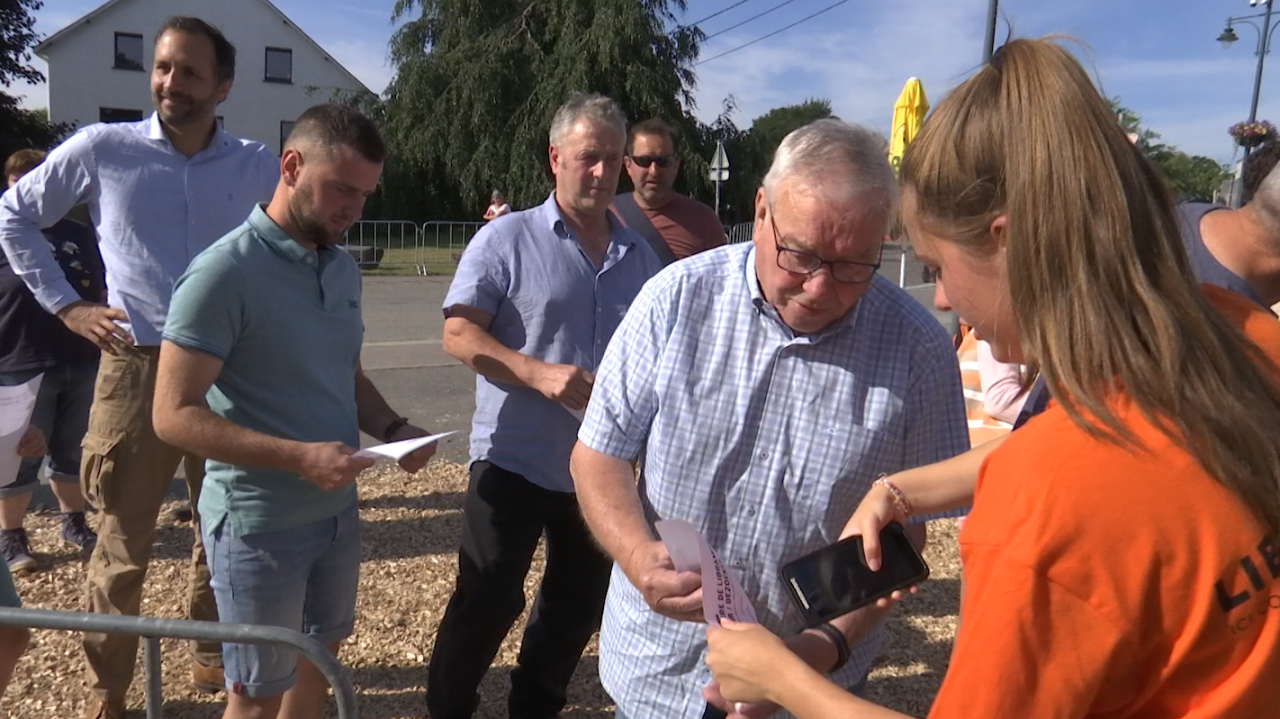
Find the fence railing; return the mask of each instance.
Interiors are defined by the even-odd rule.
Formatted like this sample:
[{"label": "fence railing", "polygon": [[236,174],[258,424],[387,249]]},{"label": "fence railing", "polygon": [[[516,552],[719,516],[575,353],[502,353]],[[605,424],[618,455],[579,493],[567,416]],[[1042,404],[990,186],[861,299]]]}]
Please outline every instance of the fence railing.
[{"label": "fence railing", "polygon": [[442,273],[450,271],[457,263],[464,248],[484,223],[477,222],[430,221],[419,224],[409,221],[362,220],[356,223],[347,231],[344,243],[362,268],[413,268],[419,274]]},{"label": "fence railing", "polygon": [[[417,274],[449,274],[456,267],[466,246],[485,223],[469,221],[429,221],[419,224],[409,221],[361,220],[351,227],[345,236],[348,249],[363,268],[383,267],[400,269],[413,268]],[[880,274],[904,287],[930,282],[923,275],[923,269],[907,244],[887,243],[884,248]],[[732,244],[751,241],[754,223],[747,222],[725,226],[727,241]]]},{"label": "fence railing", "polygon": [[37,609],[0,607],[0,625],[38,629],[119,634],[138,636],[144,639],[145,695],[146,719],[162,719],[161,665],[160,638],[168,638],[275,646],[291,648],[304,655],[322,673],[333,688],[339,719],[358,719],[358,709],[353,687],[341,665],[322,643],[299,632],[282,628],[240,624],[43,610]]}]

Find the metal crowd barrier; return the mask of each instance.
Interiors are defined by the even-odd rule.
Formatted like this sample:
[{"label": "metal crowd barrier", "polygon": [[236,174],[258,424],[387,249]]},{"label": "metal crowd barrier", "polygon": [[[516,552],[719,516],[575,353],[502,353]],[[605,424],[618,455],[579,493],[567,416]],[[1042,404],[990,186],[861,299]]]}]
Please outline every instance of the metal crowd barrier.
[{"label": "metal crowd barrier", "polygon": [[304,655],[322,673],[333,688],[339,719],[358,719],[358,709],[352,684],[341,665],[322,643],[297,631],[275,627],[186,620],[56,611],[37,609],[0,607],[0,625],[38,629],[119,634],[138,636],[144,640],[145,692],[146,719],[162,719],[160,637],[288,647]]},{"label": "metal crowd barrier", "polygon": [[[418,225],[411,221],[361,220],[347,231],[346,244],[362,267],[413,267],[418,275],[428,275],[432,267],[457,265],[467,244],[485,223],[470,221],[428,221]],[[909,245],[885,244],[881,274],[905,287],[927,281],[914,275],[919,269]],[[727,241],[732,244],[752,240],[753,222],[725,226]],[[908,264],[916,267],[909,273]]]}]

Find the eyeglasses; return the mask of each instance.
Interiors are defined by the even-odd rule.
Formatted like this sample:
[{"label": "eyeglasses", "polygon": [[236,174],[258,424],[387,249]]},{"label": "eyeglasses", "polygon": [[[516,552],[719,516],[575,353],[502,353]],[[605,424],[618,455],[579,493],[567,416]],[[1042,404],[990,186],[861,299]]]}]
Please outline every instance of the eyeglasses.
[{"label": "eyeglasses", "polygon": [[647,169],[655,163],[661,168],[666,168],[672,165],[676,160],[675,155],[659,155],[657,156],[630,156],[631,161],[642,168]]},{"label": "eyeglasses", "polygon": [[[785,271],[798,274],[811,275],[824,266],[829,266],[832,277],[838,282],[848,284],[862,284],[871,280],[881,265],[879,258],[875,264],[850,261],[830,261],[810,253],[781,246],[778,241],[780,236],[775,223],[771,206],[768,213],[775,244],[777,266]],[[884,248],[881,242],[881,254]]]}]

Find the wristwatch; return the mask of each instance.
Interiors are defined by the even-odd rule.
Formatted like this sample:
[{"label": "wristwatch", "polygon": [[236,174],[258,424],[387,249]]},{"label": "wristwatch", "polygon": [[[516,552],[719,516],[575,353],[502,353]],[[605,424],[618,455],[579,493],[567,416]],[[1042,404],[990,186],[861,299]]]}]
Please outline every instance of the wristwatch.
[{"label": "wristwatch", "polygon": [[390,443],[393,437],[398,431],[409,423],[409,419],[405,417],[398,417],[387,425],[383,432],[382,437],[384,443]]}]

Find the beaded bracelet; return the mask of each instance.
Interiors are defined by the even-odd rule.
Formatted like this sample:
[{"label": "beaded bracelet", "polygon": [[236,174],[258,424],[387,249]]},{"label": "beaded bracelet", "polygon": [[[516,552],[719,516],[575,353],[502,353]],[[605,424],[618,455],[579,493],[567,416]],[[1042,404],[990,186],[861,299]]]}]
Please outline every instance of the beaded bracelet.
[{"label": "beaded bracelet", "polygon": [[888,474],[880,474],[873,484],[884,487],[893,496],[895,504],[905,517],[911,517],[913,510],[912,505],[904,493],[897,486],[887,479]]}]

